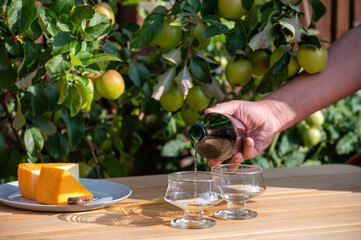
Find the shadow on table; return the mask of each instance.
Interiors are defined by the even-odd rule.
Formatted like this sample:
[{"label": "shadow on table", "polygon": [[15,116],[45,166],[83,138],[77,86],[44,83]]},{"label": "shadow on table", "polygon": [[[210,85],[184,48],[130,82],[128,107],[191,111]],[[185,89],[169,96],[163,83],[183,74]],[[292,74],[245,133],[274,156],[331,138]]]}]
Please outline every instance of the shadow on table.
[{"label": "shadow on table", "polygon": [[123,203],[114,205],[110,207],[106,208],[101,211],[95,211],[76,213],[62,214],[58,216],[59,219],[67,222],[80,223],[93,223],[108,226],[141,227],[154,226],[161,225],[170,226],[169,221],[163,218],[183,216],[183,212],[180,209],[169,204],[165,205],[160,202],[153,202],[144,204],[140,204],[136,202],[130,202],[128,203]]}]

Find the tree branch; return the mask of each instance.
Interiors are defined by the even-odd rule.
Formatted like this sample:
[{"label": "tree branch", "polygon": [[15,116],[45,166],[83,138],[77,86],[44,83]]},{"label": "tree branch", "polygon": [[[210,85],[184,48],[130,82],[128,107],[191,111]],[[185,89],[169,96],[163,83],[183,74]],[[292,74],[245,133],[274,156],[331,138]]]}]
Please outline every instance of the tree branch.
[{"label": "tree branch", "polygon": [[90,150],[95,164],[97,176],[98,178],[102,178],[101,177],[99,169],[99,163],[94,150],[95,147],[93,145],[85,136],[84,138]]},{"label": "tree branch", "polygon": [[5,102],[2,102],[2,108],[3,108],[10,125],[10,127],[12,130],[20,147],[20,151],[23,153],[26,153],[25,147],[17,131],[13,126],[13,120],[9,112]]}]

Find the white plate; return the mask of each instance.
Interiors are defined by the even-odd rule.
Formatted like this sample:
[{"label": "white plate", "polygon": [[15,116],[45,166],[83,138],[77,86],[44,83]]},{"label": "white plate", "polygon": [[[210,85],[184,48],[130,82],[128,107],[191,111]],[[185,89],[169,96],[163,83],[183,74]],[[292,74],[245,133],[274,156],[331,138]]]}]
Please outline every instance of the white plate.
[{"label": "white plate", "polygon": [[81,178],[80,181],[94,196],[92,203],[84,205],[52,205],[42,204],[35,201],[24,198],[21,195],[18,186],[18,181],[11,182],[0,185],[0,202],[6,205],[17,208],[37,211],[58,212],[72,212],[92,210],[107,207],[117,203],[126,198],[129,197],[132,191],[127,187],[121,184],[116,183],[107,181],[92,179]]}]

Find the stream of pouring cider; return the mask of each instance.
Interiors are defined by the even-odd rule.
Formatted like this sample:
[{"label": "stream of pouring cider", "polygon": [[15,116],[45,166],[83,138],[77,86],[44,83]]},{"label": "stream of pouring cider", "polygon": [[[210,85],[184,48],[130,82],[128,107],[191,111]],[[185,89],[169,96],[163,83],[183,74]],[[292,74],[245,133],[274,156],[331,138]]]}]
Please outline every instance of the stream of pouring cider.
[{"label": "stream of pouring cider", "polygon": [[[197,179],[197,151],[195,151],[194,162],[194,179]],[[195,188],[194,195],[195,200],[198,196],[197,193],[197,186],[195,181],[194,185],[195,183],[194,190]]]}]

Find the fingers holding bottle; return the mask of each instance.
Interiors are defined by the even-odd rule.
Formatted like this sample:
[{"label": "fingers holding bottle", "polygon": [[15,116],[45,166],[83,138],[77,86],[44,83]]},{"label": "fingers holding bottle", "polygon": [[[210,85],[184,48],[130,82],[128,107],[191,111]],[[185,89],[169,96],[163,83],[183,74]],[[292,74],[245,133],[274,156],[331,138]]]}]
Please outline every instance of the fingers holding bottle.
[{"label": "fingers holding bottle", "polygon": [[254,157],[259,154],[257,154],[255,153],[254,144],[255,146],[254,141],[251,137],[247,137],[244,141],[243,151],[242,151],[244,159],[250,159]]}]

